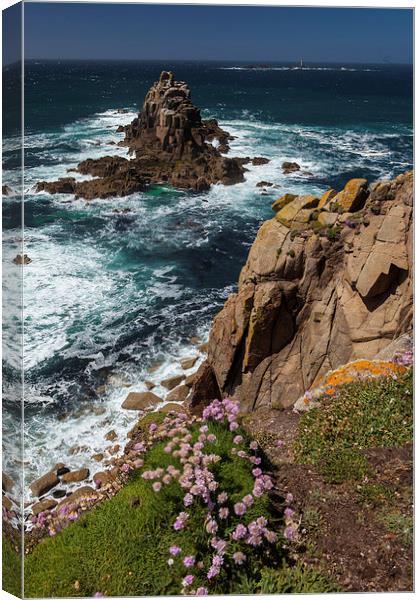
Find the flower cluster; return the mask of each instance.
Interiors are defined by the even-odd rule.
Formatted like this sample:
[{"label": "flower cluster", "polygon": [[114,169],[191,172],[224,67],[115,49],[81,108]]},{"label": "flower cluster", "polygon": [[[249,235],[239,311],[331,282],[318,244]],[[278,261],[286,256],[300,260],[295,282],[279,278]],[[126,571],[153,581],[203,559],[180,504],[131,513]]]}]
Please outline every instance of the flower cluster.
[{"label": "flower cluster", "polygon": [[[248,445],[243,435],[233,434],[239,427],[237,420],[239,404],[226,398],[222,401],[215,400],[203,410],[203,419],[194,417],[190,420],[184,415],[167,416],[160,427],[154,429],[151,436],[165,441],[164,452],[172,457],[181,467],[171,464],[165,469],[159,468],[142,472],[143,479],[152,482],[152,490],[164,494],[166,482],[176,481],[184,493],[183,503],[186,510],[179,513],[173,524],[173,530],[178,531],[186,529],[195,506],[206,508],[203,527],[209,537],[208,546],[211,550],[210,557],[206,549],[197,549],[198,555],[183,552],[181,545],[172,545],[168,550],[168,566],[178,565],[183,573],[180,592],[187,595],[208,595],[208,586],[214,582],[225,568],[238,567],[247,563],[247,551],[252,552],[252,547],[262,547],[277,542],[277,534],[269,529],[267,519],[261,516],[246,523],[247,512],[262,495],[274,487],[271,478],[260,469],[261,458],[256,455],[258,443],[252,440]],[[221,461],[221,456],[210,449],[217,446],[217,433],[210,432],[212,422],[226,423],[232,435],[232,454],[250,463],[253,477],[253,488],[241,497],[231,497],[227,491],[220,489],[220,482],[216,479],[213,466]],[[196,421],[199,425],[198,432],[193,434],[190,426]],[[209,582],[204,586],[198,586],[197,582]]]}]

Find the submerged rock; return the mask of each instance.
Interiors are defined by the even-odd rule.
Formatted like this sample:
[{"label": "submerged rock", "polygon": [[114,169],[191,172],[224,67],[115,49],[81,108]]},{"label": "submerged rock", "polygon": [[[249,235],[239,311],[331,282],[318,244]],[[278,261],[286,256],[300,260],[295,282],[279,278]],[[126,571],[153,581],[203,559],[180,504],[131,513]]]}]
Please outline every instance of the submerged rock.
[{"label": "submerged rock", "polygon": [[2,185],[2,195],[7,196],[13,194],[13,190],[7,185]]},{"label": "submerged rock", "polygon": [[295,172],[300,170],[301,168],[299,164],[295,162],[287,162],[287,161],[282,163],[282,167],[283,173],[287,174],[290,173]]},{"label": "submerged rock", "polygon": [[266,164],[270,162],[270,160],[264,157],[255,157],[253,158],[252,158],[251,162],[253,166],[260,166]]},{"label": "submerged rock", "polygon": [[13,263],[19,265],[26,264],[24,265],[29,264],[33,261],[32,260],[27,254],[19,254],[13,259]]}]

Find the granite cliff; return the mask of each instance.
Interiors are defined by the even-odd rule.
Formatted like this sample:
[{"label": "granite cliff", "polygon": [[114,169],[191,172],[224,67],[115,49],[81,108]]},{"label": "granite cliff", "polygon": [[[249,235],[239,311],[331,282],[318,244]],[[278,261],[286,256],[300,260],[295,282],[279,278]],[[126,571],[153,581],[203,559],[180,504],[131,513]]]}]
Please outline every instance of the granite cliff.
[{"label": "granite cliff", "polygon": [[272,204],[276,216],[261,225],[240,275],[237,293],[231,295],[214,321],[209,338],[208,358],[197,373],[190,397],[191,404],[197,410],[210,399],[227,395],[239,400],[244,411],[252,411],[264,407],[293,405],[305,392],[317,384],[325,373],[353,360],[381,357],[391,343],[412,329],[412,230],[413,174],[409,171],[390,181],[377,182],[370,186],[365,179],[353,179],[339,192],[330,189],[320,198],[287,194]]},{"label": "granite cliff", "polygon": [[145,189],[148,185],[167,183],[178,188],[199,191],[208,190],[211,184],[220,183],[228,185],[243,181],[245,169],[243,165],[250,160],[223,156],[229,149],[230,134],[219,127],[215,119],[203,121],[199,109],[192,103],[190,89],[186,83],[175,81],[172,73],[164,71],[148,92],[139,115],[130,125],[120,127],[118,131],[125,132],[125,138],[119,145],[127,147],[131,159],[115,156],[107,156],[97,159],[88,159],[79,164],[73,171],[95,177],[81,182],[70,176],[51,182],[44,181],[37,183],[37,191],[46,191],[50,193],[67,193],[88,199],[127,195]]}]

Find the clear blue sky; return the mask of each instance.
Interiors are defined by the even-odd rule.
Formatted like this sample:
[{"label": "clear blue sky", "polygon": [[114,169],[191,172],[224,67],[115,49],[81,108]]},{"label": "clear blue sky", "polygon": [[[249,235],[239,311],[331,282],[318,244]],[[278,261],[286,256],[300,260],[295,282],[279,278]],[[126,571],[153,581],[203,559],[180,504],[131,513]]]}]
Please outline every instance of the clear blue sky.
[{"label": "clear blue sky", "polygon": [[406,9],[298,8],[278,7],[150,5],[69,3],[26,3],[25,8],[25,58],[80,59],[172,59],[270,61],[295,61],[302,57],[308,62],[412,62],[412,10]]}]

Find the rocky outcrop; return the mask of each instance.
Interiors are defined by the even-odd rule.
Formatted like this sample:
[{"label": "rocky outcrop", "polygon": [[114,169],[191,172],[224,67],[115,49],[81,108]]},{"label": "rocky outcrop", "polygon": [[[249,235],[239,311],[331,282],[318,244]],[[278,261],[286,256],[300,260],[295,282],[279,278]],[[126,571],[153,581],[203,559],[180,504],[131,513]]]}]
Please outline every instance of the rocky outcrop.
[{"label": "rocky outcrop", "polygon": [[200,368],[189,398],[193,407],[205,403],[209,395],[205,385],[211,387],[211,397],[230,396],[240,400],[243,411],[250,411],[263,406],[290,406],[324,374],[350,361],[374,358],[394,340],[412,329],[412,228],[413,174],[407,173],[391,181],[376,183],[368,187],[366,180],[351,180],[339,194],[330,190],[320,200],[314,197],[287,195],[274,203],[275,217],[261,226],[240,275],[238,292],[230,296],[221,312],[215,318],[209,340],[208,359]]},{"label": "rocky outcrop", "polygon": [[91,175],[94,179],[79,181],[72,177],[63,178],[53,182],[38,182],[36,191],[46,191],[50,193],[65,193],[88,199],[127,195],[141,190],[149,185],[166,183],[179,188],[201,191],[209,189],[211,184],[218,183],[229,185],[243,181],[246,159],[230,158],[221,155],[229,151],[230,134],[219,127],[215,119],[203,121],[198,108],[192,103],[190,89],[186,83],[175,81],[172,73],[164,71],[146,95],[142,110],[132,123],[118,130],[125,132],[125,139],[119,144],[127,147],[132,158],[106,156],[102,158],[85,160],[72,170],[85,175]]}]

